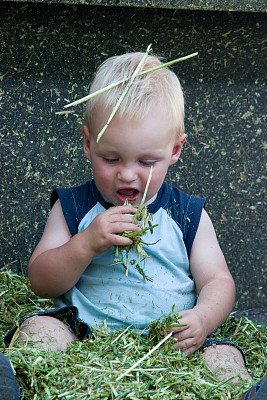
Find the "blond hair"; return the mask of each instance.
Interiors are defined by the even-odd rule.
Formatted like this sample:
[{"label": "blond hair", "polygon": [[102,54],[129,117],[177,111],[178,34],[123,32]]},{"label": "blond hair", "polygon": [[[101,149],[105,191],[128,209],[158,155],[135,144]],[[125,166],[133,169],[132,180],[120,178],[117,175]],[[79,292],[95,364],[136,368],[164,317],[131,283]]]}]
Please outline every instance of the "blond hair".
[{"label": "blond hair", "polygon": [[[183,94],[179,80],[173,71],[167,68],[163,68],[140,76],[135,79],[127,94],[123,100],[116,114],[117,118],[129,120],[133,118],[143,119],[147,116],[152,106],[159,104],[163,113],[168,119],[173,120],[173,127],[178,137],[184,133],[184,101]],[[133,73],[144,54],[145,53],[137,52],[112,57],[106,60],[98,69],[90,88],[90,93],[95,92],[117,81],[123,80],[125,83],[119,85],[114,88],[94,97],[87,101],[85,122],[90,132],[95,112],[103,112],[112,110],[121,94],[127,82],[127,80]],[[150,55],[145,60],[142,70],[150,69],[161,64],[160,58]]]}]

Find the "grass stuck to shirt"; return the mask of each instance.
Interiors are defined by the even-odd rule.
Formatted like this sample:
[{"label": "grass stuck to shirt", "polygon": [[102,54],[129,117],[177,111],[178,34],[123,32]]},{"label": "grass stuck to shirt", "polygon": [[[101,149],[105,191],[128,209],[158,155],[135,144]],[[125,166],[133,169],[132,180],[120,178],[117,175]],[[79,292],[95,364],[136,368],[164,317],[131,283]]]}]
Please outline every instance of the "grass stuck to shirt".
[{"label": "grass stuck to shirt", "polygon": [[[170,316],[162,320],[153,322],[151,335],[147,337],[141,336],[137,331],[130,329],[107,333],[106,323],[101,329],[94,329],[95,340],[89,339],[71,344],[66,352],[56,353],[38,350],[29,342],[26,348],[18,345],[10,348],[4,348],[3,340],[5,333],[15,325],[21,318],[41,309],[52,307],[52,301],[38,298],[30,289],[28,279],[13,273],[6,266],[0,270],[0,289],[1,307],[0,328],[1,342],[0,349],[12,363],[21,389],[21,400],[88,399],[117,400],[121,399],[144,400],[200,399],[219,400],[238,400],[242,393],[266,374],[267,348],[267,329],[256,325],[246,318],[236,320],[232,314],[218,332],[226,338],[232,338],[243,350],[246,356],[248,370],[255,380],[249,384],[245,382],[237,386],[230,382],[222,383],[216,380],[203,361],[201,355],[201,350],[186,358],[174,349],[172,335],[155,350],[151,352],[163,339],[159,333],[162,328],[167,328],[171,322]],[[176,312],[173,318],[180,318]]]}]

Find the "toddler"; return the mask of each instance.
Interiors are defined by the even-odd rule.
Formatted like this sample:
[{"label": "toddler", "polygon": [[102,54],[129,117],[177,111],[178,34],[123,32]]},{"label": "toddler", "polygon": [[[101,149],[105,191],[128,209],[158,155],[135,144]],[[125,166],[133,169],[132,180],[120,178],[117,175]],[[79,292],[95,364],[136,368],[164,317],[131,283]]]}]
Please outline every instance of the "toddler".
[{"label": "toddler", "polygon": [[[205,209],[205,200],[182,192],[179,188],[171,186],[164,181],[169,166],[177,162],[186,139],[184,128],[184,102],[182,90],[177,76],[167,67],[137,77],[102,137],[97,142],[97,136],[104,126],[126,84],[121,84],[87,101],[85,122],[82,128],[84,153],[91,164],[94,180],[78,187],[54,190],[51,197],[52,207],[42,238],[30,258],[28,272],[32,288],[37,295],[46,298],[55,298],[56,310],[27,318],[21,325],[18,340],[21,344],[31,337],[39,347],[56,350],[65,350],[68,343],[90,335],[90,326],[100,327],[105,320],[109,329],[120,329],[131,325],[142,332],[150,322],[170,313],[173,306],[182,316],[181,321],[185,326],[171,328],[176,339],[174,346],[188,356],[200,348],[204,349],[203,356],[210,369],[222,380],[238,375],[245,379],[251,379],[246,370],[242,353],[235,345],[210,335],[226,320],[232,309],[235,297],[235,285],[217,240],[212,223]],[[125,231],[136,231],[140,229],[137,222],[133,222],[133,215],[143,196],[150,170],[153,165],[153,172],[146,197],[146,205],[153,218],[153,225],[159,224],[153,231],[146,234],[144,248],[149,257],[142,266],[145,274],[151,279],[145,281],[133,264],[137,254],[131,253],[128,277],[121,264],[115,264],[114,245],[126,246],[132,243],[130,239],[121,235]],[[144,53],[131,53],[110,58],[101,65],[91,86],[92,93],[116,81],[126,81],[132,75]],[[147,56],[142,70],[160,65],[160,60],[154,56]]]}]

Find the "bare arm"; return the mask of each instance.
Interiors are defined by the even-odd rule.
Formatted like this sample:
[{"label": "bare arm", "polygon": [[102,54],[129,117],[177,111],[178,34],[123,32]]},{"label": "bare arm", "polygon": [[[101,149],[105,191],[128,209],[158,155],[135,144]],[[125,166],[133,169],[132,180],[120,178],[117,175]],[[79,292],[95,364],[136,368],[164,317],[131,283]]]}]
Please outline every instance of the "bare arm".
[{"label": "bare arm", "polygon": [[131,240],[116,234],[129,230],[135,231],[139,229],[136,225],[132,224],[132,215],[127,214],[137,210],[130,206],[114,207],[106,211],[99,214],[85,230],[71,237],[71,235],[64,217],[60,202],[58,199],[49,215],[43,235],[39,243],[35,249],[29,261],[28,272],[32,288],[37,295],[48,298],[56,297],[66,292],[74,286],[94,256],[108,250],[111,246],[119,244],[124,245],[131,244]]},{"label": "bare arm", "polygon": [[198,294],[198,300],[195,309],[202,317],[205,322],[207,334],[211,334],[226,320],[230,313],[234,304],[235,296],[235,286],[234,281],[229,271],[223,254],[219,246],[211,220],[205,210],[203,210],[201,221],[192,249],[190,259],[190,267],[195,281]]},{"label": "bare arm", "polygon": [[223,254],[219,246],[211,220],[205,210],[203,210],[199,226],[192,248],[190,256],[190,267],[196,286],[198,294],[198,298],[196,306],[191,310],[180,311],[184,318],[180,321],[188,325],[186,327],[173,329],[176,333],[175,337],[179,340],[176,344],[176,348],[186,349],[186,354],[191,354],[202,345],[207,336],[215,331],[228,317],[233,307],[235,296],[235,285],[232,277],[229,271]]}]

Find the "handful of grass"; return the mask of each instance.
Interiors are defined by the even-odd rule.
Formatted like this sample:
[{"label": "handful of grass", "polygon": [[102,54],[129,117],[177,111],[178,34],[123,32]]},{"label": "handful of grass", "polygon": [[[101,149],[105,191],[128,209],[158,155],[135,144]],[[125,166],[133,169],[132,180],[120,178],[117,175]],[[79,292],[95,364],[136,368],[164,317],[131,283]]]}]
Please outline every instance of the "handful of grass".
[{"label": "handful of grass", "polygon": [[183,318],[175,308],[175,303],[172,307],[172,310],[170,314],[166,315],[164,315],[160,318],[151,322],[149,328],[149,337],[151,342],[155,342],[156,343],[162,338],[162,334],[167,335],[169,328],[180,327],[186,326],[186,324],[183,324],[178,321]]},{"label": "handful of grass", "polygon": [[[153,233],[153,229],[159,224],[154,225],[153,226],[151,222],[152,216],[148,211],[147,207],[144,204],[147,192],[152,175],[153,167],[151,167],[149,176],[147,182],[143,197],[138,207],[133,219],[133,224],[138,219],[141,230],[136,232],[126,231],[122,233],[122,236],[130,238],[132,241],[132,245],[120,246],[115,246],[115,262],[118,264],[122,264],[126,271],[124,275],[128,276],[129,265],[133,265],[143,277],[144,281],[148,280],[152,282],[154,281],[146,275],[141,265],[148,257],[146,252],[143,247],[144,243],[146,245],[156,244],[154,243],[149,244],[143,241],[142,236],[148,232]],[[130,261],[130,252],[133,250],[136,254],[138,260],[132,259]],[[124,205],[128,205],[127,198]],[[125,255],[125,262],[124,259],[124,253]]]}]

